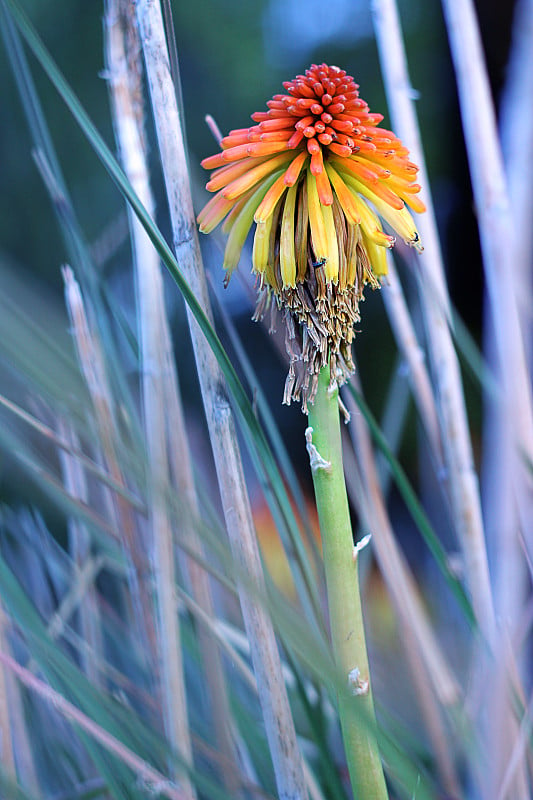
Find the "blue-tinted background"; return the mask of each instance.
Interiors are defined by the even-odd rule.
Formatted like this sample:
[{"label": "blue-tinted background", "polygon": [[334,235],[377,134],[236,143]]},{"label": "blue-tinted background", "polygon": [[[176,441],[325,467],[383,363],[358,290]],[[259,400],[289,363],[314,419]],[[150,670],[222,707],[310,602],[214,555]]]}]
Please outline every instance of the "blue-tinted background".
[{"label": "blue-tinted background", "polygon": [[[372,110],[385,113],[384,126],[389,124],[368,0],[253,0],[197,0],[173,3],[194,194],[198,210],[208,197],[203,188],[206,177],[198,162],[217,148],[203,118],[210,112],[222,131],[249,125],[251,112],[263,109],[268,98],[282,90],[281,81],[291,79],[312,63],[324,61],[338,65],[354,76]],[[477,338],[481,331],[482,277],[476,227],[451,62],[440,5],[436,0],[402,0],[400,8],[413,88],[417,95],[420,124],[453,301]],[[66,256],[46,192],[31,155],[31,140],[4,51],[0,46],[0,149],[2,156],[0,179],[0,248],[29,282],[44,283],[61,295],[60,267]],[[124,206],[121,198],[48,81],[30,57],[30,62],[80,224],[90,245],[97,246],[110,240],[112,255],[100,263],[101,276],[123,305],[133,304],[127,242],[113,252],[113,240],[124,236]],[[80,0],[61,2],[24,2],[24,8],[108,143],[114,146],[104,73],[102,4]],[[234,319],[274,406],[285,436],[300,435],[305,423],[297,408],[280,409],[285,369],[262,331],[250,322],[251,306],[238,280],[233,280],[222,298]],[[363,308],[362,332],[355,345],[365,389],[375,410],[379,413],[394,356],[392,341],[378,293],[371,293]],[[496,101],[504,79],[512,16],[512,5],[480,2],[480,22]],[[168,293],[185,397],[191,409],[199,406],[181,303],[170,280]],[[201,242],[215,286],[221,287],[221,237]],[[154,147],[151,156],[160,225],[168,231],[164,196]],[[471,415],[475,422],[480,398],[476,397]],[[241,269],[248,271],[245,254]]]}]

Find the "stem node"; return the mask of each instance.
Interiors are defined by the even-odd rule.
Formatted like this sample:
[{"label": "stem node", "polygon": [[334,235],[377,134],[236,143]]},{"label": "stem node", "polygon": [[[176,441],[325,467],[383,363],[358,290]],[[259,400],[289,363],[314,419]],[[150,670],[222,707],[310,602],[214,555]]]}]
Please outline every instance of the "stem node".
[{"label": "stem node", "polygon": [[306,444],[306,448],[309,454],[310,466],[313,474],[319,470],[323,470],[327,472],[331,471],[331,463],[322,457],[315,446],[312,441],[313,427],[307,427],[305,432]]},{"label": "stem node", "polygon": [[350,691],[353,696],[358,696],[367,695],[369,692],[369,681],[361,676],[360,668],[355,667],[348,673],[348,682]]},{"label": "stem node", "polygon": [[369,544],[373,534],[367,534],[353,547],[353,551],[352,556],[354,563],[356,561],[360,552]]}]

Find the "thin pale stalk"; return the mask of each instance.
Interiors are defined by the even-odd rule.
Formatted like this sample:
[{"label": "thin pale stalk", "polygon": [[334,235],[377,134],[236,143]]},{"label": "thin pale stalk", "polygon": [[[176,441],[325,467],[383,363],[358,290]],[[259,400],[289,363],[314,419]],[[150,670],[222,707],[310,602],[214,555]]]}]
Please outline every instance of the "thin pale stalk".
[{"label": "thin pale stalk", "polygon": [[424,352],[418,341],[394,262],[391,256],[388,260],[389,275],[382,288],[383,299],[391,327],[399,350],[407,367],[409,384],[431,449],[437,475],[442,475],[444,458],[441,441],[437,412],[430,379],[424,361]]},{"label": "thin pale stalk", "polygon": [[[143,48],[170,212],[174,243],[177,260],[192,290],[206,312],[210,314],[207,287],[203,271],[193,209],[181,123],[171,78],[160,5],[154,0],[139,0],[135,4]],[[192,339],[227,528],[233,555],[238,565],[258,587],[259,595],[263,594],[263,573],[237,441],[233,415],[229,404],[225,382],[215,357],[192,315],[188,312]],[[242,612],[251,647],[252,659],[257,679],[261,704],[280,797],[284,800],[305,798],[307,794],[301,760],[273,628],[266,610],[246,592],[241,583],[239,587]]]},{"label": "thin pale stalk", "polygon": [[0,394],[0,404],[9,410],[44,437],[49,439],[51,443],[61,451],[76,458],[80,465],[97,478],[99,482],[107,484],[113,491],[119,493],[128,500],[135,510],[145,514],[146,510],[140,499],[127,490],[124,486],[117,483],[77,446],[74,445],[40,420]]},{"label": "thin pale stalk", "polygon": [[516,279],[513,283],[517,293],[517,300],[526,348],[530,357],[533,297],[533,227],[530,223],[533,216],[533,187],[528,171],[523,165],[533,163],[533,103],[524,102],[524,98],[533,98],[533,0],[518,0],[515,6],[511,48],[505,83],[500,102],[500,133],[502,152],[517,235],[514,241]]},{"label": "thin pale stalk", "polygon": [[[500,138],[509,195],[516,234],[513,238],[515,280],[508,283],[508,289],[514,287],[526,354],[527,363],[531,363],[531,347],[533,327],[532,305],[533,285],[533,226],[529,223],[533,217],[533,186],[528,172],[523,165],[533,163],[533,103],[524,102],[524,97],[533,97],[533,0],[519,0],[515,6],[512,42],[506,80],[500,104]],[[486,517],[490,522],[493,541],[501,541],[495,560],[501,567],[497,589],[497,601],[501,616],[517,627],[525,600],[528,578],[525,574],[522,548],[512,532],[515,514],[513,501],[514,479],[509,462],[512,442],[512,421],[507,418],[505,405],[487,391],[485,399],[486,409],[486,435],[484,443],[484,505]],[[496,346],[494,325],[489,317],[486,328],[485,353],[490,364],[496,362]],[[503,531],[511,531],[511,535],[503,535]],[[499,316],[495,324],[500,324]]]},{"label": "thin pale stalk", "polygon": [[[529,530],[533,509],[532,499],[533,479],[530,466],[533,461],[533,413],[531,387],[516,292],[512,285],[517,252],[515,247],[516,237],[520,235],[511,207],[488,78],[474,6],[469,0],[442,0],[456,76],[463,126],[478,220],[480,239],[498,367],[502,378],[503,394],[498,414],[500,426],[498,441],[505,444],[508,476],[506,504],[511,503],[512,514],[505,510],[505,527],[494,532],[497,568],[496,585],[506,589],[498,591],[498,614],[510,612],[515,617],[504,621],[511,632],[517,622],[516,615],[525,600],[525,578],[518,529]],[[502,631],[497,647],[496,672],[488,698],[490,705],[486,711],[491,721],[489,742],[498,743],[498,758],[491,759],[487,769],[481,769],[480,779],[486,796],[501,785],[508,758],[508,748],[512,749],[518,733],[508,696],[514,656],[507,644],[507,632]],[[529,794],[525,764],[517,774],[511,790],[512,798],[527,798]]]},{"label": "thin pale stalk", "polygon": [[[477,475],[475,470],[459,366],[449,327],[450,306],[434,212],[429,192],[425,190],[423,199],[429,211],[416,219],[425,250],[416,260],[421,267],[417,273],[439,415],[439,420],[455,523],[463,551],[466,573],[475,613],[485,635],[490,636],[494,630],[495,621]],[[420,181],[423,187],[429,186],[425,165],[397,9],[395,0],[372,0],[374,25],[389,107],[396,132],[409,147],[413,159],[420,167]]]},{"label": "thin pale stalk", "polygon": [[330,373],[328,365],[320,373],[316,398],[309,411],[309,427],[306,434],[321,533],[332,644],[335,662],[343,688],[338,693],[339,714],[346,756],[354,795],[360,800],[377,800],[388,797],[379,751],[358,579],[358,560],[354,551],[351,523],[343,469],[338,391],[329,387]]},{"label": "thin pale stalk", "polygon": [[[83,605],[87,603],[87,596],[91,588],[94,588],[94,582],[105,563],[105,559],[100,557],[86,559],[83,565],[75,574],[75,578],[69,590],[64,596],[59,606],[50,619],[46,630],[52,639],[56,639],[61,636],[71,617],[78,610],[83,611]],[[93,649],[94,645],[89,638],[84,636],[83,640]],[[102,651],[94,650],[95,655]]]},{"label": "thin pale stalk", "polygon": [[495,328],[498,354],[504,382],[504,391],[513,404],[512,418],[514,422],[514,446],[520,450],[520,454],[533,463],[533,419],[531,391],[515,291],[510,287],[508,291],[502,291],[502,286],[507,286],[514,273],[516,256],[514,243],[520,231],[516,230],[504,170],[502,155],[498,139],[495,116],[474,7],[470,0],[442,0],[456,72],[463,124],[478,218],[483,259],[492,316],[499,321]]},{"label": "thin pale stalk", "polygon": [[[533,0],[519,0],[515,7],[512,42],[505,84],[500,103],[500,138],[509,195],[516,234],[513,238],[515,280],[508,283],[508,289],[514,288],[527,361],[531,365],[533,273],[533,187],[525,165],[533,162],[533,104],[524,101],[525,97],[533,96]],[[527,675],[527,651],[517,644],[517,635],[527,601],[529,577],[525,568],[523,544],[516,535],[516,509],[513,502],[514,478],[511,461],[512,455],[513,421],[508,418],[506,405],[487,392],[485,398],[485,433],[483,453],[484,503],[486,518],[491,521],[487,532],[496,545],[495,562],[498,566],[498,579],[496,587],[496,600],[500,615],[509,625],[518,667],[522,675]],[[497,356],[495,325],[490,317],[486,327],[485,352],[487,360],[496,366]],[[501,791],[509,787],[509,779],[520,761],[512,754],[513,771],[507,770]]]},{"label": "thin pale stalk", "polygon": [[506,800],[512,787],[516,772],[522,768],[523,759],[527,757],[528,750],[530,746],[533,724],[533,695],[531,695],[521,722],[519,734],[515,743],[515,747],[509,758],[497,798],[497,800]]},{"label": "thin pale stalk", "polygon": [[[190,597],[182,590],[178,589],[180,599],[195,618],[209,633],[210,638],[216,638],[222,648],[227,654],[232,664],[239,673],[243,680],[256,695],[258,692],[257,681],[247,662],[239,653],[239,643],[233,644],[231,639],[237,639],[239,634],[233,632],[229,625],[217,619],[215,615],[209,615]],[[303,761],[303,767],[309,792],[310,800],[324,800],[323,795],[317,780],[308,762],[304,756]],[[249,652],[248,642],[245,642],[246,646],[245,651]]]},{"label": "thin pale stalk", "polygon": [[[165,452],[165,469],[164,482],[169,486],[174,481],[180,497],[184,499],[191,511],[190,518],[198,515],[198,503],[178,384],[178,379],[165,305],[161,271],[157,254],[149,242],[143,253],[137,248],[136,266],[138,274],[138,299],[140,322],[147,329],[141,340],[145,354],[144,363],[154,364],[155,357],[159,368],[157,375],[152,375],[152,380],[157,380],[157,387],[151,387],[161,398],[157,409],[161,414],[157,431],[159,448]],[[127,114],[132,126],[129,136],[121,137],[121,151],[126,172],[134,188],[151,215],[154,211],[154,203],[149,182],[145,144],[141,135],[143,120],[141,116],[142,104],[134,101],[134,96],[140,96],[139,71],[135,64],[127,65],[124,53],[116,53],[122,62],[112,69],[110,52],[108,56],[110,71],[120,83],[114,92],[115,99],[117,135],[124,126],[123,120]],[[229,722],[230,710],[220,653],[214,640],[201,629],[198,635],[211,711],[215,730],[215,738],[222,757],[224,779],[228,789],[235,796],[236,790],[236,754],[233,748]],[[208,576],[195,559],[187,556],[185,566],[191,582],[193,593],[206,613],[213,614],[213,604]],[[122,36],[127,35],[130,42],[129,52],[140,53],[140,44],[133,16],[124,14]],[[188,521],[182,526],[181,538],[186,537],[190,547],[196,553],[202,553],[202,547],[193,523]],[[130,213],[131,224],[135,231],[134,242],[144,244],[148,239],[135,217]],[[126,157],[129,148],[135,149],[135,159]],[[122,40],[115,43],[115,50],[122,46]],[[145,397],[150,388],[145,379]]]},{"label": "thin pale stalk", "polygon": [[107,750],[128,765],[137,776],[138,780],[143,781],[149,787],[157,788],[158,794],[171,800],[184,800],[183,792],[174,785],[160,772],[154,768],[111,734],[87,716],[63,696],[19,664],[6,653],[0,652],[0,661],[27,687],[39,695],[42,699],[51,704],[56,711],[79,727]]},{"label": "thin pale stalk", "polygon": [[[99,443],[109,472],[114,481],[125,485],[124,479],[116,450],[115,437],[117,428],[114,421],[113,404],[105,369],[103,356],[97,339],[89,325],[80,289],[69,266],[62,269],[65,286],[65,292],[67,307],[72,324],[74,340],[80,364],[93,405]],[[155,662],[155,635],[151,613],[151,603],[147,577],[147,566],[144,554],[139,545],[136,521],[130,506],[121,495],[113,494],[113,507],[124,548],[131,562],[131,567],[129,576],[132,593],[132,598],[138,609],[136,624],[140,630],[141,638],[146,642],[152,666]]]},{"label": "thin pale stalk", "polygon": [[[181,529],[181,545],[183,553],[183,540],[188,544],[189,554],[184,558],[185,573],[189,580],[192,594],[205,614],[214,620],[215,606],[208,573],[200,563],[200,559],[206,560],[204,550],[194,519],[199,519],[199,503],[194,482],[192,463],[183,409],[179,392],[178,377],[172,351],[171,337],[166,314],[161,314],[161,329],[162,345],[165,355],[164,392],[168,423],[167,436],[171,479],[179,496],[184,498],[190,512]],[[222,776],[226,787],[233,797],[239,796],[238,779],[239,763],[232,730],[232,715],[222,660],[217,640],[202,626],[197,632],[200,651],[204,668],[206,689],[213,722],[215,738],[221,757]]]},{"label": "thin pale stalk", "polygon": [[[381,418],[381,428],[393,454],[398,452],[404,431],[411,400],[411,390],[407,380],[407,372],[403,358],[399,353],[396,358],[396,362],[391,372],[391,377],[387,391],[385,407]],[[384,454],[380,452],[375,460],[380,484],[385,499],[388,495],[392,477]]]},{"label": "thin pale stalk", "polygon": [[[0,670],[0,762],[7,775],[12,777],[16,777],[16,772],[13,748],[12,735],[10,719],[11,710],[8,695],[8,678],[3,664]],[[7,652],[6,624],[7,622],[5,614],[1,604],[0,605],[0,652]]]},{"label": "thin pale stalk", "polygon": [[[1,743],[1,755],[2,765],[8,775],[21,777],[24,788],[33,792],[37,792],[39,787],[33,751],[25,718],[23,701],[20,687],[11,672],[3,664],[0,673],[0,721],[2,738]],[[0,601],[0,653],[9,654],[10,649],[7,636],[8,618]]]},{"label": "thin pale stalk", "polygon": [[[177,604],[173,532],[166,502],[166,493],[169,482],[164,394],[164,375],[165,365],[160,333],[162,282],[158,255],[137,218],[128,208],[134,256],[142,389],[143,421],[147,451],[146,478],[148,501],[149,539],[151,550],[156,600],[158,664],[163,719],[168,740],[174,750],[180,752],[189,768],[193,762]],[[134,13],[129,4],[108,0],[106,7],[106,61],[115,133],[124,170],[141,201],[152,216],[154,208],[142,136],[142,96],[140,48],[134,37],[135,30],[130,20]],[[178,774],[185,798],[196,798],[196,792],[187,774],[180,770]]]},{"label": "thin pale stalk", "polygon": [[[355,493],[356,505],[367,526],[373,533],[373,548],[395,610],[400,630],[400,637],[412,675],[424,721],[428,731],[444,786],[451,795],[458,795],[459,783],[450,754],[450,748],[441,714],[442,707],[449,710],[458,704],[459,688],[432,630],[408,565],[396,541],[379,483],[369,432],[362,415],[357,413],[357,407],[350,394],[346,393],[346,404],[351,414],[350,434],[359,466],[358,472],[362,486]],[[352,483],[352,470],[345,472],[349,491]]]},{"label": "thin pale stalk", "polygon": [[[94,582],[101,565],[90,555],[90,536],[85,524],[77,518],[69,517],[68,524],[69,549],[77,571],[74,587],[74,597],[68,607],[70,615],[78,606],[80,617],[80,629],[82,637],[90,646],[82,656],[84,671],[94,685],[99,685],[99,676],[96,661],[102,657],[103,649],[98,604]],[[65,488],[70,495],[87,504],[88,500],[88,490],[86,478],[83,468],[79,461],[65,450],[59,449],[59,457]],[[73,428],[60,419],[58,425],[61,439],[70,443],[71,449],[79,450],[79,443]],[[65,621],[65,617],[60,615],[59,619]],[[87,575],[86,579],[82,580],[82,575]],[[63,611],[65,606],[63,601]]]}]

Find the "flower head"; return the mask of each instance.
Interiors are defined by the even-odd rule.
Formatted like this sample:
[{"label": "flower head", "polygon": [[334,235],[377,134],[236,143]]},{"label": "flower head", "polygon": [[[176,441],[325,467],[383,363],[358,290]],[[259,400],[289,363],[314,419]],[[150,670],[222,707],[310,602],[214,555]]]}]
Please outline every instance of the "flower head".
[{"label": "flower head", "polygon": [[366,282],[375,287],[387,272],[386,250],[394,245],[395,237],[383,231],[380,217],[408,244],[421,251],[419,236],[406,204],[419,213],[426,209],[417,196],[421,186],[414,182],[419,168],[409,160],[409,152],[391,132],[379,127],[383,115],[372,113],[359,95],[358,86],[344,70],[324,64],[314,65],[293,80],[283,84],[288,94],[275,95],[267,104],[269,110],[251,115],[257,125],[232,131],[221,140],[221,152],[202,161],[204,168],[214,170],[206,189],[216,193],[197,217],[202,232],[208,233],[224,220],[223,230],[229,234],[224,257],[227,283],[239,259],[246,237],[255,222],[252,265],[259,278],[259,298],[255,318],[261,318],[274,296],[287,324],[287,347],[291,360],[284,401],[302,398],[304,410],[315,394],[317,373],[329,360],[332,378],[342,383],[353,369],[350,352],[354,324],[359,318],[359,305]]}]

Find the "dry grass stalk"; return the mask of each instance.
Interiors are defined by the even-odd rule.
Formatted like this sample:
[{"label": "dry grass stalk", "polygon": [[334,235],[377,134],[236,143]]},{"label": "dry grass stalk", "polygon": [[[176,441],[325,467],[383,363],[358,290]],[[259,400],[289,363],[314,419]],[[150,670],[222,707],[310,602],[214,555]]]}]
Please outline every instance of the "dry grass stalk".
[{"label": "dry grass stalk", "polygon": [[[477,211],[481,245],[499,370],[504,388],[497,420],[501,430],[495,434],[507,463],[501,465],[507,476],[506,496],[498,517],[506,522],[496,533],[497,562],[498,612],[510,612],[514,618],[505,621],[505,627],[517,624],[516,616],[523,604],[525,592],[525,576],[519,532],[529,530],[533,508],[531,500],[533,484],[530,466],[533,461],[533,411],[530,380],[516,291],[510,279],[514,272],[517,254],[515,243],[519,235],[511,206],[497,130],[495,114],[474,7],[472,3],[444,0],[443,5],[456,73],[463,125]],[[514,655],[508,645],[508,632],[501,627],[498,639],[494,644],[496,655],[495,673],[488,698],[491,723],[488,744],[498,742],[498,757],[489,759],[488,769],[481,768],[480,780],[486,795],[501,785],[518,732],[510,699]],[[529,796],[525,764],[518,770],[508,797],[525,798]]]},{"label": "dry grass stalk", "polygon": [[437,475],[441,475],[444,465],[444,458],[441,441],[438,417],[430,379],[424,361],[424,352],[418,342],[416,334],[393,259],[391,256],[388,261],[389,267],[388,280],[383,284],[382,294],[392,330],[400,353],[408,368],[408,377],[413,395],[428,441],[432,454]]},{"label": "dry grass stalk", "polygon": [[[181,755],[187,765],[192,766],[192,747],[190,735],[177,603],[173,531],[166,498],[169,483],[163,379],[164,367],[160,331],[162,285],[158,255],[140,223],[129,209],[129,217],[133,246],[139,328],[143,418],[147,452],[146,479],[148,502],[149,536],[156,601],[158,669],[163,718],[167,737],[172,748]],[[112,102],[114,127],[122,164],[138,196],[152,215],[153,203],[144,153],[140,46],[133,36],[133,28],[127,19],[133,15],[132,5],[108,0],[106,7],[106,59],[108,83]],[[194,800],[196,791],[187,774],[180,770],[179,778],[185,799]]]},{"label": "dry grass stalk", "polygon": [[[495,625],[493,603],[483,526],[477,476],[475,472],[459,366],[449,327],[450,309],[444,270],[431,198],[427,190],[423,198],[429,210],[417,220],[425,250],[417,259],[420,269],[418,278],[439,416],[440,426],[455,523],[463,551],[466,574],[476,616],[485,634],[491,636]],[[390,111],[395,127],[404,142],[408,143],[414,160],[420,167],[420,182],[424,188],[429,186],[422,149],[396,4],[393,0],[373,0],[374,25]]]},{"label": "dry grass stalk", "polygon": [[[89,533],[83,522],[73,517],[68,520],[69,551],[78,571],[75,584],[77,594],[75,602],[71,603],[70,614],[77,606],[80,616],[80,632],[83,639],[88,644],[88,648],[81,655],[84,672],[95,686],[99,686],[99,673],[96,661],[102,657],[103,649],[97,597],[94,582],[101,565],[91,558]],[[88,490],[86,478],[82,465],[72,454],[63,449],[59,449],[59,458],[66,490],[72,496],[86,504],[88,499]],[[58,425],[60,438],[70,444],[71,451],[79,451],[79,444],[75,432],[70,425],[60,419]],[[88,573],[86,580],[81,580],[81,575]],[[52,623],[48,631],[52,635]]]},{"label": "dry grass stalk", "polygon": [[[136,4],[138,22],[143,48],[170,211],[176,258],[194,293],[208,314],[209,304],[206,283],[202,268],[189,182],[181,124],[169,67],[169,61],[159,3],[140,0]],[[264,578],[245,483],[232,412],[226,394],[225,384],[218,364],[196,322],[189,316],[192,338],[230,544],[239,570],[243,570],[262,592]],[[250,644],[265,724],[277,780],[279,793],[282,798],[305,798],[307,794],[300,757],[272,624],[265,609],[240,586],[241,607]]]},{"label": "dry grass stalk", "polygon": [[[129,213],[133,235],[137,281],[137,297],[142,349],[144,412],[150,470],[155,482],[162,490],[157,498],[159,520],[152,518],[152,534],[154,542],[166,529],[171,544],[171,529],[166,494],[174,480],[179,495],[191,510],[186,516],[179,536],[187,538],[191,551],[201,553],[202,548],[191,520],[198,508],[190,455],[178,387],[178,380],[165,306],[161,271],[157,254],[135,216]],[[143,109],[141,78],[140,45],[130,4],[110,2],[108,6],[108,69],[113,100],[116,132],[126,173],[146,208],[153,214],[154,203],[149,182],[143,127]],[[199,636],[217,743],[221,754],[226,786],[235,794],[236,759],[228,723],[230,712],[220,653],[214,639],[201,630]],[[213,607],[208,576],[192,557],[187,557],[185,566],[193,586],[193,593],[206,613],[213,613]],[[178,696],[167,681],[170,693],[166,706],[170,712],[168,726],[186,725],[187,715],[177,708]],[[171,550],[160,554],[173,566]],[[175,647],[163,633],[163,638],[169,648]],[[167,575],[168,580],[175,581],[175,576]],[[178,730],[170,740],[178,739]],[[129,42],[124,49],[124,39]],[[172,612],[176,615],[176,603]]]},{"label": "dry grass stalk", "polygon": [[[175,362],[172,356],[171,338],[166,315],[161,316],[161,334],[166,366],[164,377],[164,398],[168,421],[167,433],[171,479],[178,496],[182,498],[190,514],[185,515],[180,533],[180,544],[183,552],[183,542],[187,542],[189,555],[184,558],[184,572],[188,579],[192,595],[204,613],[211,618],[215,618],[215,606],[209,576],[200,562],[205,559],[204,550],[193,520],[199,518],[199,503],[195,487],[191,458],[187,456],[189,449],[183,408],[180,399]],[[218,748],[223,779],[226,787],[232,796],[237,797],[239,790],[237,785],[238,759],[231,722],[232,717],[221,654],[217,640],[205,627],[201,626],[197,633],[205,676],[205,684],[212,716],[215,738]]]},{"label": "dry grass stalk", "polygon": [[[101,556],[94,558],[86,558],[82,568],[76,573],[75,578],[68,592],[66,592],[61,602],[48,623],[47,632],[51,639],[57,639],[63,635],[70,619],[77,609],[83,612],[83,606],[88,604],[88,594],[105,563],[105,559]],[[88,645],[85,652],[92,651],[93,656],[102,651],[96,649],[90,638],[86,637],[82,634],[83,641]],[[92,677],[96,680],[96,663],[95,663]]]},{"label": "dry grass stalk", "polygon": [[[65,284],[65,292],[67,307],[71,321],[74,339],[80,365],[93,404],[98,440],[106,463],[106,467],[114,481],[125,487],[126,485],[117,453],[116,433],[117,429],[112,400],[100,345],[88,322],[81,293],[71,268],[67,266],[62,271]],[[140,633],[141,641],[145,642],[153,672],[153,666],[156,662],[155,653],[156,638],[152,620],[150,593],[148,585],[148,565],[139,541],[136,520],[130,505],[121,494],[112,493],[111,518],[122,542],[130,562],[129,578],[132,598],[137,607],[134,622]]]},{"label": "dry grass stalk", "polygon": [[5,652],[0,652],[0,661],[5,666],[27,687],[38,694],[42,699],[52,704],[55,710],[67,719],[74,723],[111,753],[115,755],[131,768],[138,778],[145,785],[147,793],[169,798],[169,800],[183,800],[183,792],[167,780],[164,775],[152,767],[125,745],[83,713],[63,696],[19,664]]},{"label": "dry grass stalk", "polygon": [[533,226],[529,223],[533,217],[533,185],[523,165],[533,163],[533,104],[523,100],[533,96],[533,0],[518,0],[515,6],[512,44],[507,71],[507,77],[500,104],[500,137],[509,193],[516,230],[520,235],[516,236],[513,243],[515,258],[514,268],[518,278],[511,283],[515,287],[526,349],[531,350],[531,340],[533,281]]},{"label": "dry grass stalk", "polygon": [[[3,664],[0,670],[0,763],[8,776],[15,777],[16,771],[13,747],[10,717],[13,712],[9,696],[9,679],[6,674],[6,670]],[[8,652],[8,644],[6,635],[7,631],[7,620],[2,606],[0,603],[0,652]]]},{"label": "dry grass stalk", "polygon": [[10,411],[18,418],[22,420],[34,430],[47,439],[61,452],[74,457],[81,467],[95,477],[99,483],[104,484],[114,491],[122,495],[131,505],[133,509],[141,513],[146,513],[145,507],[137,497],[125,487],[113,481],[107,472],[103,470],[77,446],[62,436],[51,427],[0,394],[0,404]]},{"label": "dry grass stalk", "polygon": [[[533,103],[524,102],[524,98],[533,96],[533,0],[518,0],[514,13],[513,34],[505,87],[500,102],[500,137],[510,202],[517,235],[513,237],[515,279],[508,284],[508,290],[514,287],[527,362],[531,364],[532,345],[533,251],[533,188],[529,173],[523,165],[533,163]],[[517,664],[522,675],[527,674],[527,652],[522,649],[521,636],[517,635],[523,620],[529,582],[529,574],[524,557],[524,543],[520,536],[502,537],[502,530],[509,530],[508,521],[499,522],[513,507],[513,477],[510,470],[500,470],[500,483],[494,479],[485,499],[487,519],[494,520],[494,532],[507,547],[499,564],[507,566],[498,571],[497,606],[503,619],[511,622],[509,631]],[[531,707],[529,703],[528,712],[522,721],[521,730],[502,781],[500,792],[503,798],[507,792],[516,767],[523,764],[525,739],[530,732]],[[491,426],[489,417],[488,436],[497,429],[502,439],[509,424],[503,406],[494,401],[494,411],[501,416]],[[501,461],[497,441],[493,450],[489,451],[486,461],[489,465],[491,452],[497,465]],[[491,363],[495,361],[487,351],[487,357]],[[533,514],[531,509],[527,514],[530,520]],[[492,399],[486,398],[487,406]]]}]

